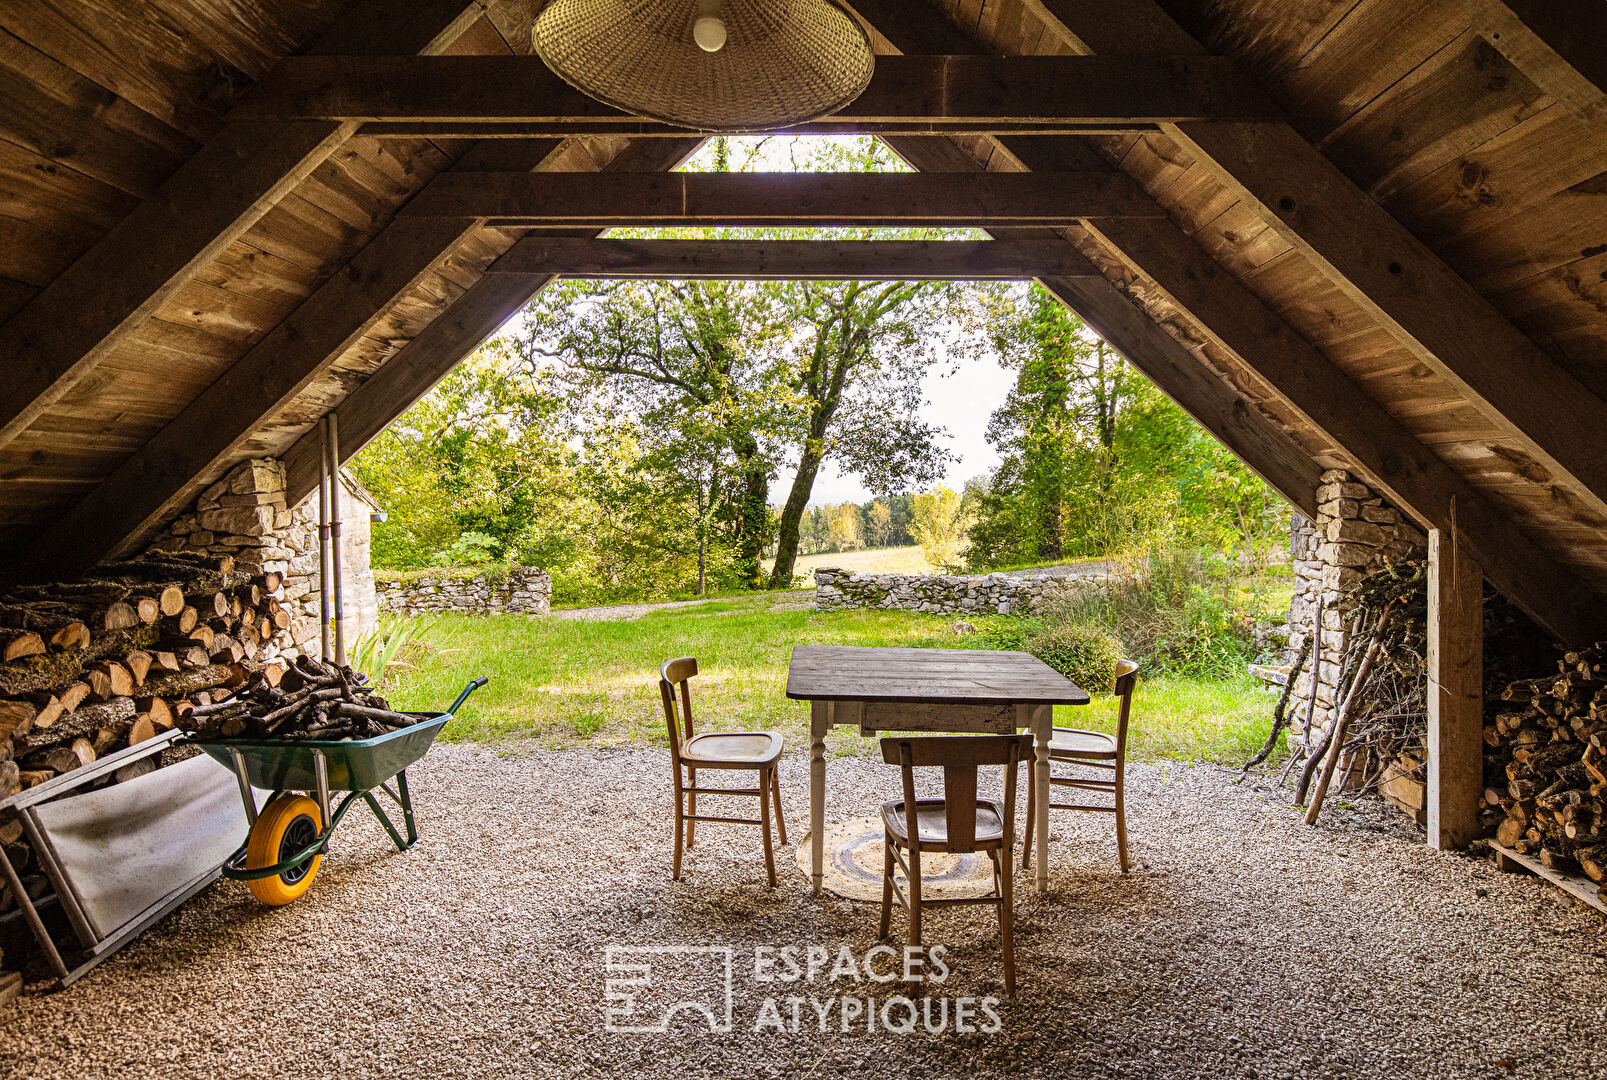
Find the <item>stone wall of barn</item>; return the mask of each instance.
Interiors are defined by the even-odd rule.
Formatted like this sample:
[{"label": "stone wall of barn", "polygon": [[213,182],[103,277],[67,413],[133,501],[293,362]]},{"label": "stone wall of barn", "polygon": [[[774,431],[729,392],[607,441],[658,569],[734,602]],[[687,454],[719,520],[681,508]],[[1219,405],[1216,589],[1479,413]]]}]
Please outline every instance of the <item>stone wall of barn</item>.
[{"label": "stone wall of barn", "polygon": [[[278,647],[289,656],[302,651],[317,653],[319,648],[319,587],[318,508],[316,495],[291,508],[288,504],[286,472],[278,459],[264,458],[243,462],[201,494],[193,508],[176,519],[150,549],[182,549],[216,556],[231,555],[240,569],[255,573],[276,572],[284,578],[278,599],[292,611],[291,624],[282,634]],[[342,487],[342,582],[345,638],[349,644],[377,623],[379,607],[370,558],[372,504],[345,483]]]},{"label": "stone wall of barn", "polygon": [[[1386,500],[1342,469],[1322,473],[1315,521],[1297,514],[1290,530],[1295,584],[1288,620],[1289,652],[1291,659],[1311,635],[1317,635],[1312,654],[1293,689],[1288,707],[1293,738],[1299,736],[1313,693],[1316,699],[1313,730],[1326,731],[1338,708],[1337,690],[1349,637],[1344,591],[1385,562],[1425,556],[1426,537]],[[1322,610],[1320,628],[1316,623],[1319,598]]]}]

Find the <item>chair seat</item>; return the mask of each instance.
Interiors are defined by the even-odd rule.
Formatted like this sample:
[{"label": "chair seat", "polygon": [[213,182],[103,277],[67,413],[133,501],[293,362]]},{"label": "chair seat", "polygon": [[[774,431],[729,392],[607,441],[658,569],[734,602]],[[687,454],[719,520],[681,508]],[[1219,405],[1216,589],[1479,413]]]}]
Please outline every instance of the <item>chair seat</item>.
[{"label": "chair seat", "polygon": [[775,732],[713,732],[694,736],[683,747],[681,758],[685,765],[702,768],[749,768],[772,763],[782,754],[783,736]]},{"label": "chair seat", "polygon": [[[948,843],[945,800],[941,798],[916,799],[916,812],[919,840],[922,844],[944,845]],[[1004,806],[999,799],[977,799],[976,840],[978,846],[998,846],[1004,843]],[[904,800],[893,800],[883,803],[882,814],[888,834],[901,846],[908,846],[907,821]]]},{"label": "chair seat", "polygon": [[1117,755],[1116,737],[1101,732],[1055,727],[1049,746],[1051,758],[1115,759]]}]

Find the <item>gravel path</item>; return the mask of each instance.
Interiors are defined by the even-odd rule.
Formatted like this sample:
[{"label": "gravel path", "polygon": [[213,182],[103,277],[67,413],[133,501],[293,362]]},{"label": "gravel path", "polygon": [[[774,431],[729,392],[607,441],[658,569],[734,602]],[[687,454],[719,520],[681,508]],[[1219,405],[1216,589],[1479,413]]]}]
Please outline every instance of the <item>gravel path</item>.
[{"label": "gravel path", "polygon": [[[823,1034],[807,1002],[797,1031],[754,1028],[767,997],[778,998],[782,1028],[790,1026],[786,996],[891,998],[892,986],[821,978],[807,985],[755,982],[755,946],[850,946],[859,959],[875,944],[875,906],[810,898],[786,847],[776,854],[783,886],[765,888],[756,829],[707,827],[677,884],[668,880],[668,771],[662,752],[627,750],[549,751],[508,743],[502,747],[438,746],[413,778],[424,840],[412,853],[395,854],[360,807],[340,834],[312,892],[285,910],[259,908],[239,884],[221,881],[78,985],[58,995],[27,995],[0,1019],[0,1075],[8,1077],[714,1077],[1607,1077],[1607,927],[1533,878],[1498,874],[1487,862],[1433,853],[1373,804],[1325,814],[1323,828],[1307,830],[1279,794],[1231,785],[1220,768],[1142,765],[1131,769],[1135,873],[1116,874],[1109,818],[1057,814],[1051,896],[1018,898],[1019,991],[992,1033],[839,1031],[840,1003]],[[603,1030],[606,946],[731,946],[735,960],[733,1032],[713,1035],[685,1017],[670,1034],[625,1034]],[[928,941],[948,945],[952,975],[930,992],[945,999],[1001,993],[992,915],[942,910],[928,921]],[[829,763],[832,814],[864,812],[895,787],[896,770],[850,755]],[[655,970],[681,990],[720,1003],[718,970],[694,954]],[[782,765],[793,842],[804,833],[806,767],[795,751]]]}]

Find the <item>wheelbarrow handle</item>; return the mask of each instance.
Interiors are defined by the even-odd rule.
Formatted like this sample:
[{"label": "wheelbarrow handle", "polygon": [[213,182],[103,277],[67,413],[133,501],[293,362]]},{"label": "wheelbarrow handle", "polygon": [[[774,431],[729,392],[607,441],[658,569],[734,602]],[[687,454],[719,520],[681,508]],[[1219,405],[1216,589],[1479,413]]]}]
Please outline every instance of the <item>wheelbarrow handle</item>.
[{"label": "wheelbarrow handle", "polygon": [[464,689],[450,707],[445,711],[451,716],[471,694],[489,681],[487,676],[482,676],[466,684]]}]

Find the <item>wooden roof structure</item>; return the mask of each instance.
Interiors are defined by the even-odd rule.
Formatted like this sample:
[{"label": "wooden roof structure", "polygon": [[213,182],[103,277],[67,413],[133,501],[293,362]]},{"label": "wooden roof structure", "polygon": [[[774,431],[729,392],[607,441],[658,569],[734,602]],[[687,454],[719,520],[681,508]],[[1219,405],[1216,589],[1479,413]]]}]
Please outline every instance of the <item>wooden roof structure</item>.
[{"label": "wooden roof structure", "polygon": [[[358,450],[557,273],[1035,276],[1292,501],[1309,510],[1323,468],[1353,469],[1426,527],[1447,531],[1495,583],[1565,640],[1607,634],[1607,94],[1607,5],[1591,0],[849,0],[884,59],[867,94],[839,115],[798,129],[875,131],[922,174],[866,178],[662,177],[698,146],[698,136],[616,113],[567,89],[528,55],[532,0],[12,0],[0,15],[0,551],[6,576],[63,576],[142,542],[233,464],[249,456],[284,456],[298,497],[316,486],[316,420],[337,409],[346,455]],[[984,224],[997,246],[663,249],[590,240],[605,224],[699,220],[906,221],[915,205],[932,221]]]}]

